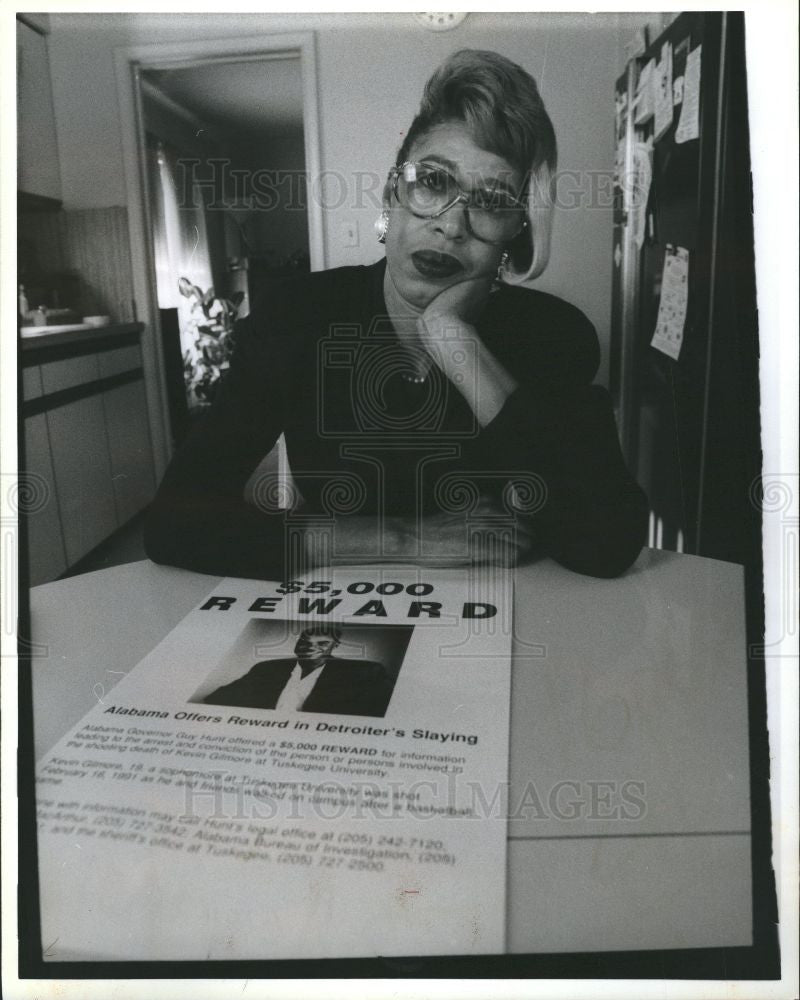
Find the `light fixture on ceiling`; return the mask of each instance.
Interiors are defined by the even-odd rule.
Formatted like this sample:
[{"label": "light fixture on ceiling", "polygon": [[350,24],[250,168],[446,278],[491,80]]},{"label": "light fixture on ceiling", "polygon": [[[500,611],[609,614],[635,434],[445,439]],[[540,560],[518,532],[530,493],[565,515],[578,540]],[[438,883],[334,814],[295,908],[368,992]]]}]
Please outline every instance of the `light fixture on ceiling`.
[{"label": "light fixture on ceiling", "polygon": [[416,21],[428,30],[437,31],[446,31],[454,29],[466,19],[467,13],[442,12],[444,13],[414,13],[413,16]]}]

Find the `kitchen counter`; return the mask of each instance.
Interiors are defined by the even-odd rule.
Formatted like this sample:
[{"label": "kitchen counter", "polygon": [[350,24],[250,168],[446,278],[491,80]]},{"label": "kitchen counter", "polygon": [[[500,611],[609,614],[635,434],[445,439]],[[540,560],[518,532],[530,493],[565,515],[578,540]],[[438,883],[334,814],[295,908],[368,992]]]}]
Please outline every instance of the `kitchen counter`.
[{"label": "kitchen counter", "polygon": [[77,330],[73,326],[66,330],[54,326],[54,332],[43,332],[24,336],[20,336],[19,343],[20,349],[23,353],[40,351],[44,348],[67,345],[90,344],[110,338],[122,337],[131,334],[140,334],[145,326],[140,322],[130,322],[97,327],[87,327],[83,325]]}]

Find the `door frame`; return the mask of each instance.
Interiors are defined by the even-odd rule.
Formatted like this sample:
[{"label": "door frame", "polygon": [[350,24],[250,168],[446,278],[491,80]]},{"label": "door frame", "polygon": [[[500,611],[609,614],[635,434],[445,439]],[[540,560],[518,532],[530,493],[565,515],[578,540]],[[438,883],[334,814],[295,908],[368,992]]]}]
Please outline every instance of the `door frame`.
[{"label": "door frame", "polygon": [[[114,53],[127,197],[134,294],[145,329],[142,338],[142,353],[156,475],[159,481],[171,456],[170,429],[166,381],[163,363],[148,189],[140,81],[142,72],[147,70],[197,66],[210,61],[255,61],[262,55],[267,62],[277,53],[295,52],[300,61],[303,101],[305,165],[311,191],[317,178],[321,177],[320,131],[315,36],[313,31],[300,32],[272,32],[254,37],[237,37],[116,47]],[[320,199],[308,197],[307,208],[310,264],[313,271],[325,269],[324,219]]]}]

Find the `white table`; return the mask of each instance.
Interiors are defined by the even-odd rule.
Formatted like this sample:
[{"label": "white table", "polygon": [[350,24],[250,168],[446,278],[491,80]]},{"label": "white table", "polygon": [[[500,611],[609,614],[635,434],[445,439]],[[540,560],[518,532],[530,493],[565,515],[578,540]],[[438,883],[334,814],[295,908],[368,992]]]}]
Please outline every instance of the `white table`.
[{"label": "white table", "polygon": [[[751,941],[750,813],[744,595],[742,567],[699,558],[646,550],[626,576],[614,581],[578,576],[547,560],[516,570],[509,785],[508,950],[515,953],[746,946]],[[43,755],[214,587],[219,578],[158,566],[145,560],[38,587],[31,592],[32,638],[39,645],[33,671],[36,754]]]}]

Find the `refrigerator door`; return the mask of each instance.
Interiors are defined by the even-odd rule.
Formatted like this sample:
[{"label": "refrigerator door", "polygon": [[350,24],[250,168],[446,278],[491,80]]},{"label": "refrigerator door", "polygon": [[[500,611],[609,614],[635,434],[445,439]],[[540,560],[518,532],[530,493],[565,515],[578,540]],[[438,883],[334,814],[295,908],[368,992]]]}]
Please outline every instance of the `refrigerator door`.
[{"label": "refrigerator door", "polygon": [[[633,60],[617,85],[618,194],[614,230],[614,285],[612,303],[612,385],[626,458],[651,500],[652,546],[743,562],[754,541],[748,533],[748,481],[758,474],[758,372],[750,201],[741,195],[749,185],[749,167],[743,26],[741,14],[681,14],[638,60]],[[736,311],[729,308],[732,296],[739,303]],[[739,401],[749,404],[743,413]]]}]

